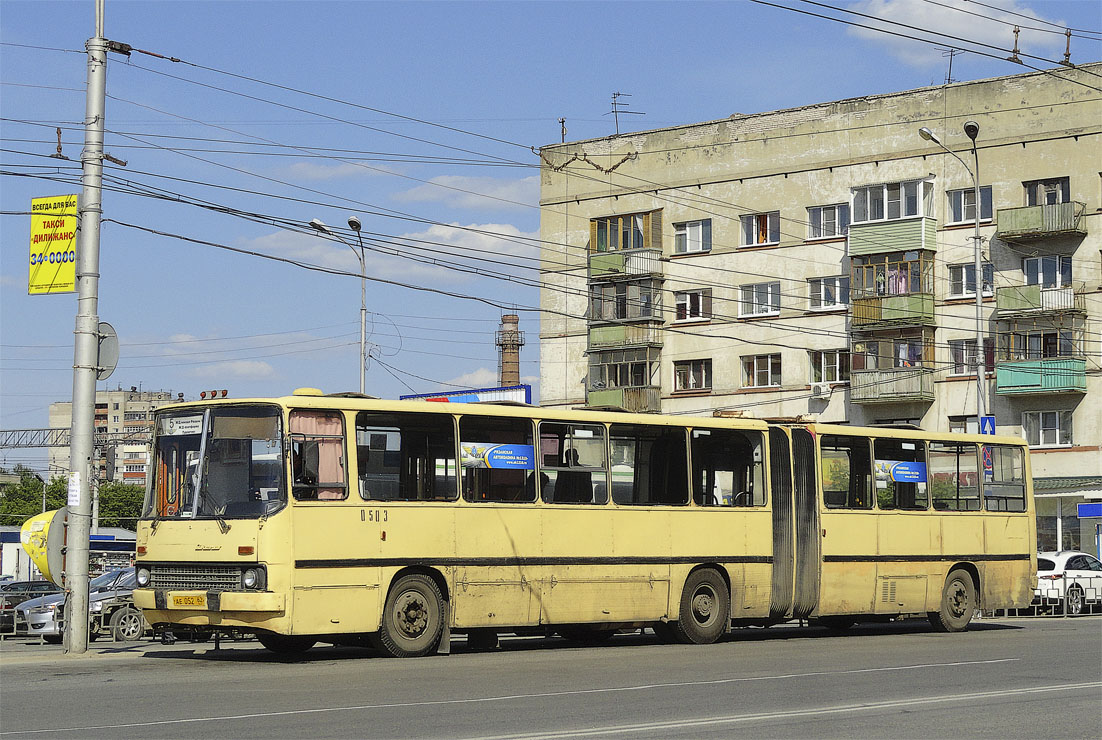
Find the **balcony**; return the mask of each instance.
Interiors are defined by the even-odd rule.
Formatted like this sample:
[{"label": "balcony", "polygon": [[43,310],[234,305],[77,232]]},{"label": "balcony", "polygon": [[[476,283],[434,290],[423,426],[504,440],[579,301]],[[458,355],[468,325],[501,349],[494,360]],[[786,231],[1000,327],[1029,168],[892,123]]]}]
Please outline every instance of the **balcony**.
[{"label": "balcony", "polygon": [[996,366],[996,392],[1001,395],[1037,394],[1046,393],[1086,393],[1085,370],[1085,359],[1068,357],[999,362]]},{"label": "balcony", "polygon": [[587,407],[611,407],[639,413],[658,413],[660,409],[660,388],[652,386],[647,387],[589,390],[587,397]]},{"label": "balcony", "polygon": [[629,250],[591,253],[589,257],[589,278],[606,280],[616,278],[634,278],[662,275],[661,249],[638,249]]},{"label": "balcony", "polygon": [[897,220],[850,224],[848,248],[850,256],[921,250],[937,251],[936,220],[927,216]]},{"label": "balcony", "polygon": [[633,347],[662,346],[661,327],[647,324],[617,324],[613,325],[590,326],[588,337],[588,350],[596,350]]},{"label": "balcony", "polygon": [[1084,313],[1086,309],[1082,290],[1077,291],[1073,286],[1053,288],[1043,288],[1039,285],[1027,285],[1025,286],[1005,286],[996,289],[996,299],[997,311],[1001,317],[1068,312]]},{"label": "balcony", "polygon": [[851,322],[852,327],[870,328],[876,325],[926,325],[931,326],[936,325],[934,314],[934,296],[930,293],[913,293],[902,295],[893,295],[859,298],[853,299]]},{"label": "balcony", "polygon": [[872,370],[850,371],[850,402],[867,404],[917,402],[927,403],[934,401],[934,376],[931,370],[911,367],[880,370]]},{"label": "balcony", "polygon": [[1063,203],[1004,209],[998,209],[996,237],[1002,240],[1027,241],[1065,235],[1086,235],[1087,231],[1082,218],[1085,207],[1084,203],[1072,201]]}]

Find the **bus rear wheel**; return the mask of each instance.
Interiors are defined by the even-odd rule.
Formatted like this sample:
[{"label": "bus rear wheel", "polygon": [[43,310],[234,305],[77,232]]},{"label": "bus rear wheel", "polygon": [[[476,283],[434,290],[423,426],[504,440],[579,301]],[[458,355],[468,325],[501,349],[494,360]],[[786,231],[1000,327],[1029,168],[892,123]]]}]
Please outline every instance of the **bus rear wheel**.
[{"label": "bus rear wheel", "polygon": [[316,640],[307,637],[282,635],[271,633],[262,633],[257,635],[259,642],[267,649],[273,652],[286,655],[293,655],[305,653],[316,644]]},{"label": "bus rear wheel", "polygon": [[939,611],[928,613],[928,618],[933,627],[939,632],[959,632],[965,630],[970,622],[977,605],[975,587],[970,574],[961,569],[955,569],[949,573],[944,586]]},{"label": "bus rear wheel", "polygon": [[422,574],[411,574],[403,577],[396,582],[388,595],[382,618],[382,624],[375,641],[381,650],[393,657],[418,657],[428,654],[437,647],[443,630],[444,620],[444,602],[439,588],[431,578]]},{"label": "bus rear wheel", "polygon": [[679,642],[686,644],[709,644],[719,639],[725,633],[729,619],[729,592],[723,579],[715,570],[701,569],[690,574],[684,586],[677,621],[671,624],[674,635]]}]

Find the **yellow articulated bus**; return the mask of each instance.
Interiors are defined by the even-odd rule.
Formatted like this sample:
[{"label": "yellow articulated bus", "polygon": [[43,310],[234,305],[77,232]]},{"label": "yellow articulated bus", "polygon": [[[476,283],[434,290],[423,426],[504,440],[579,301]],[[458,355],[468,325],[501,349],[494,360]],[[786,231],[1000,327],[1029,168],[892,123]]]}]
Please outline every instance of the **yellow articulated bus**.
[{"label": "yellow articulated bus", "polygon": [[369,640],[387,654],[405,657],[446,651],[453,630],[483,641],[499,632],[546,630],[583,642],[599,642],[622,628],[652,627],[664,639],[688,643],[712,643],[733,627],[805,619],[833,628],[900,615],[926,615],[938,630],[963,631],[976,610],[1027,606],[1036,572],[1034,511],[1028,453],[1023,439],[820,424],[773,424],[751,419],[671,417],[502,405],[385,401],[302,388],[290,397],[184,403],[158,411],[149,491],[137,538],[137,602],[151,623],[194,630],[255,632],[272,651],[301,652],[318,642],[351,643]]}]

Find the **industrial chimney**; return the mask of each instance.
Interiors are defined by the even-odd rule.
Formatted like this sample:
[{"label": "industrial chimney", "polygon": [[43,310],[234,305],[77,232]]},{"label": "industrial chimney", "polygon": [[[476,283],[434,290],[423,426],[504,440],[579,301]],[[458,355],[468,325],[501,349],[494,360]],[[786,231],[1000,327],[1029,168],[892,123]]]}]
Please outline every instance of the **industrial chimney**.
[{"label": "industrial chimney", "polygon": [[499,349],[499,384],[503,387],[520,385],[519,354],[520,348],[525,342],[523,333],[519,329],[519,316],[515,314],[509,314],[501,316],[501,324],[496,336],[496,344]]}]

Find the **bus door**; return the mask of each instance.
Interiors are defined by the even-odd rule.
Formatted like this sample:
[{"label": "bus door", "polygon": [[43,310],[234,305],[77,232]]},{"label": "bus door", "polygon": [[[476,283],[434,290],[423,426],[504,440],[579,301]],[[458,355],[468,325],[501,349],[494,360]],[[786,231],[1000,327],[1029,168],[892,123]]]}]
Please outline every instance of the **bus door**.
[{"label": "bus door", "polygon": [[[930,561],[919,556],[939,552],[941,531],[939,518],[926,515],[929,504],[925,445],[922,440],[884,437],[873,440],[873,463],[878,532],[877,547],[877,575],[874,612],[885,614],[925,612],[928,599]],[[941,581],[934,587],[936,595]]]},{"label": "bus door", "polygon": [[455,508],[455,567],[453,577],[453,621],[459,627],[520,626],[538,624],[540,615],[542,534],[541,512],[536,503],[535,454],[531,419],[466,415],[459,420],[461,487],[464,504]]},{"label": "bus door", "polygon": [[[819,476],[821,483],[823,508],[820,522],[822,555],[820,604],[818,610],[821,615],[844,614],[868,614],[873,612],[873,585],[876,581],[877,517],[873,508],[873,483],[871,441],[862,436],[819,434]],[[867,588],[855,587],[855,584],[869,584]]]}]

